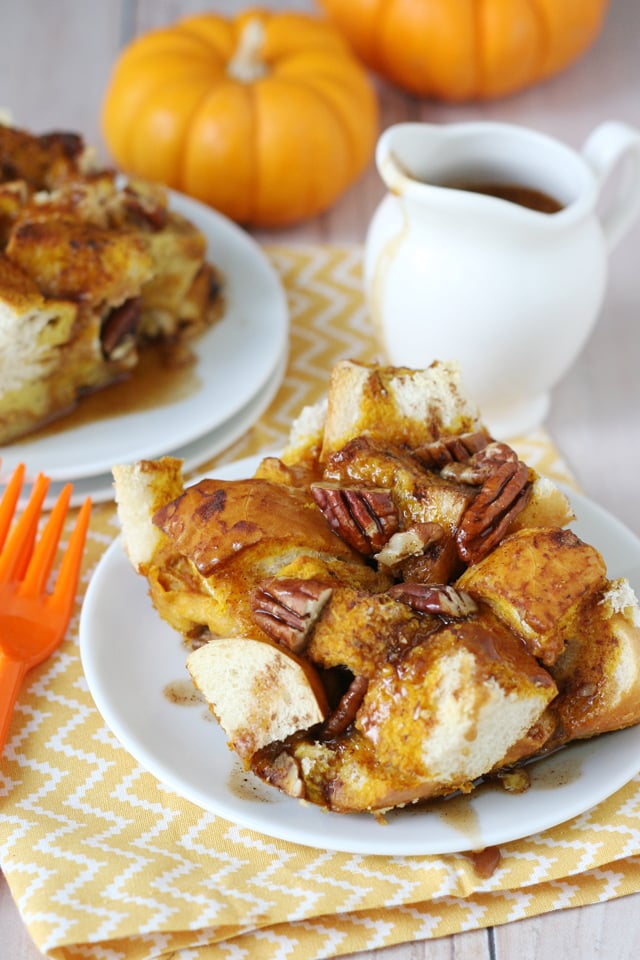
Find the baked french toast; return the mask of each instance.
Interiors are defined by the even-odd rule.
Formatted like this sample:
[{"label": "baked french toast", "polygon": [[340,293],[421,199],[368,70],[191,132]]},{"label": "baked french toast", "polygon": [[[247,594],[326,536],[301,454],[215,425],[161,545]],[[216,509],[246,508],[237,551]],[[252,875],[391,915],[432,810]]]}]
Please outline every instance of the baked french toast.
[{"label": "baked french toast", "polygon": [[170,208],[165,189],[140,181],[126,182],[113,171],[97,168],[92,152],[76,134],[58,133],[39,136],[0,124],[0,444],[7,444],[72,410],[84,395],[134,374],[142,349],[157,341],[183,356],[182,342],[203,332],[221,313],[222,279],[207,260],[206,237],[188,220]]},{"label": "baked french toast", "polygon": [[184,638],[186,669],[247,769],[286,794],[338,812],[377,812],[470,789],[478,782],[578,740],[640,722],[640,612],[629,582],[609,579],[603,557],[568,528],[575,517],[564,493],[521,461],[510,445],[494,442],[461,386],[457,364],[437,362],[421,371],[343,361],[332,372],[327,402],[301,412],[281,457],[264,458],[252,479],[232,481],[208,479],[184,489],[180,461],[170,458],[113,467],[124,549],[137,572],[146,578],[157,613]]}]

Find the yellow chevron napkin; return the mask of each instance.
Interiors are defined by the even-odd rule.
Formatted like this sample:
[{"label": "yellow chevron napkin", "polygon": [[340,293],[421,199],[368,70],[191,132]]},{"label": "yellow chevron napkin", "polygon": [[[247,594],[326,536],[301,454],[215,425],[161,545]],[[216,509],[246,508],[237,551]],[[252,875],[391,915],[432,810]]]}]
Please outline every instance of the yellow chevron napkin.
[{"label": "yellow chevron napkin", "polygon": [[[502,847],[500,864],[488,879],[481,879],[466,855],[381,857],[329,852],[271,839],[226,821],[187,802],[146,772],[127,752],[106,727],[91,698],[81,666],[78,645],[78,622],[81,597],[102,554],[118,533],[114,506],[107,503],[94,508],[77,609],[66,639],[56,655],[29,675],[19,700],[0,767],[0,863],[32,937],[42,951],[60,960],[143,960],[180,955],[183,960],[274,960],[285,957],[312,960],[494,925],[558,909],[614,898],[640,889],[640,777],[606,801],[564,825]],[[361,250],[357,248],[310,246],[267,250],[287,292],[292,322],[290,359],[284,380],[268,411],[248,433],[208,467],[281,445],[298,410],[325,394],[329,369],[343,356],[372,361],[376,353],[361,295]],[[570,484],[572,478],[545,431],[541,430],[517,443],[522,457],[539,471]]]}]

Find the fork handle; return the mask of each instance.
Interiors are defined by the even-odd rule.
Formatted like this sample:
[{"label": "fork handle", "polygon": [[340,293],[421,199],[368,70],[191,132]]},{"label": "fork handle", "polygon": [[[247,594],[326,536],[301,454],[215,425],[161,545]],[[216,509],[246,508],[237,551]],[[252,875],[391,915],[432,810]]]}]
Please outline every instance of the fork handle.
[{"label": "fork handle", "polygon": [[14,706],[24,678],[27,672],[27,666],[23,661],[12,659],[0,650],[0,757],[2,754],[9,728]]}]

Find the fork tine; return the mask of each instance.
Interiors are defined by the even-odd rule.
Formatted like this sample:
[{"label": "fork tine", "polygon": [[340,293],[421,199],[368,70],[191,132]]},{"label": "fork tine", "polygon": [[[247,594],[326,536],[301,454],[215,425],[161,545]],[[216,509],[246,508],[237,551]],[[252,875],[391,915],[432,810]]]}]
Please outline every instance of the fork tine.
[{"label": "fork tine", "polygon": [[83,553],[90,517],[92,503],[88,496],[80,509],[63,558],[51,598],[51,606],[67,625],[73,607]]},{"label": "fork tine", "polygon": [[0,581],[22,578],[27,568],[36,534],[42,505],[48,489],[50,481],[46,476],[39,474],[34,483],[29,501],[27,505],[10,534],[0,556]]},{"label": "fork tine", "polygon": [[16,468],[10,480],[5,489],[0,506],[0,549],[2,549],[14,515],[15,510],[23,483],[25,471],[25,465],[21,463]]},{"label": "fork tine", "polygon": [[67,513],[73,486],[69,483],[62,488],[55,505],[49,517],[31,557],[24,579],[19,590],[20,595],[27,596],[36,596],[44,590],[55,558],[60,537]]}]

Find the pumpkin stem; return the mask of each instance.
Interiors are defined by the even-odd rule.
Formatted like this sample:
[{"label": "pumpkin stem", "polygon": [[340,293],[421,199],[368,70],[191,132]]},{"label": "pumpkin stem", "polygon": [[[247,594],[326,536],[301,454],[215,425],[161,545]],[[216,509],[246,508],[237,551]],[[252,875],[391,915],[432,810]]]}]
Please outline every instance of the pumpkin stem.
[{"label": "pumpkin stem", "polygon": [[251,18],[245,24],[240,35],[237,47],[227,66],[227,74],[234,79],[243,83],[251,83],[261,78],[267,74],[268,68],[261,56],[265,32],[263,23],[257,18]]}]

